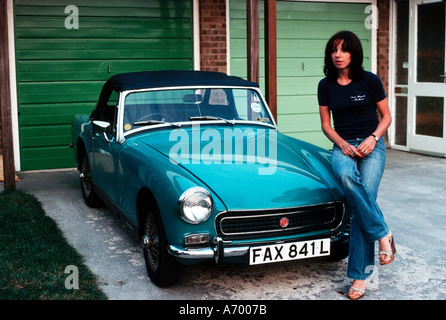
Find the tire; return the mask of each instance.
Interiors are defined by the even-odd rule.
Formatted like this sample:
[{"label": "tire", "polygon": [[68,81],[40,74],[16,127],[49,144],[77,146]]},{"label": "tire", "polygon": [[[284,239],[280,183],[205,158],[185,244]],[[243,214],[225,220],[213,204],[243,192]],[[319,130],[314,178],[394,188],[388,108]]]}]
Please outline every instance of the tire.
[{"label": "tire", "polygon": [[168,253],[167,246],[167,240],[157,208],[150,208],[145,217],[143,227],[143,237],[142,237],[144,257],[147,271],[150,278],[158,287],[166,287],[171,286],[177,283],[180,277],[181,271],[181,265],[173,256]]},{"label": "tire", "polygon": [[89,163],[87,155],[83,153],[81,158],[80,175],[80,182],[83,198],[85,202],[89,207],[94,208],[100,207],[102,204],[102,202],[97,195],[94,190],[91,175]]}]

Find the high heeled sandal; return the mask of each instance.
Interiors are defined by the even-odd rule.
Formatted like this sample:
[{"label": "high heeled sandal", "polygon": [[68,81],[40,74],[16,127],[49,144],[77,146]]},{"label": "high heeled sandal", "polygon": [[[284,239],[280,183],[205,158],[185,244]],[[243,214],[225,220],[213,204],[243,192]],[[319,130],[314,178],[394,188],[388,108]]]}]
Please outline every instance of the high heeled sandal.
[{"label": "high heeled sandal", "polygon": [[393,256],[397,253],[394,241],[394,239],[393,235],[389,235],[389,240],[391,248],[390,250],[380,251],[379,252],[379,256],[384,255],[389,257],[389,259],[385,260],[379,259],[380,263],[380,265],[385,265],[389,264],[394,261],[395,256]]},{"label": "high heeled sandal", "polygon": [[[358,300],[362,298],[365,294],[365,289],[362,289],[351,286],[349,290],[348,295],[347,295],[350,300]],[[350,293],[353,293],[358,291],[359,295],[355,296]]]}]

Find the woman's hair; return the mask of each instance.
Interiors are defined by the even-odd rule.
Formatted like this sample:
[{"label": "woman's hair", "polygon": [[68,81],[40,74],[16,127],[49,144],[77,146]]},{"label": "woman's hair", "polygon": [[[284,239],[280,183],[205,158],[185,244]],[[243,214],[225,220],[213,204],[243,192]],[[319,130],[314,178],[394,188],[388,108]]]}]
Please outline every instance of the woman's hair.
[{"label": "woman's hair", "polygon": [[330,79],[335,81],[338,77],[338,70],[333,63],[331,55],[333,51],[339,44],[343,40],[342,46],[343,50],[351,54],[351,62],[349,66],[350,67],[349,78],[353,80],[357,80],[361,79],[363,72],[363,51],[361,43],[358,37],[353,33],[349,31],[340,31],[331,37],[326,46],[325,52],[324,67],[324,74]]}]

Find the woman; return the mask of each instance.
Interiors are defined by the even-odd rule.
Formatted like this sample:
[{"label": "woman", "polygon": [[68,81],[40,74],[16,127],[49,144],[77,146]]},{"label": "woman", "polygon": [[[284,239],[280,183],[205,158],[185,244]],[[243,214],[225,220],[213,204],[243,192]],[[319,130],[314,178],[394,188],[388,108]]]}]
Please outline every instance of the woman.
[{"label": "woman", "polygon": [[[360,41],[356,35],[348,31],[341,31],[334,35],[328,42],[326,47],[324,72],[326,77],[319,82],[318,95],[322,131],[334,144],[332,155],[333,170],[344,191],[352,213],[349,256],[347,276],[354,280],[348,294],[349,299],[357,300],[364,296],[367,278],[373,270],[375,241],[379,242],[379,259],[381,266],[393,261],[396,252],[392,234],[386,224],[382,213],[376,202],[378,188],[385,166],[386,151],[383,137],[391,122],[391,115],[382,83],[378,76],[363,70],[363,51]],[[331,125],[330,111],[333,117],[334,130]],[[382,117],[378,118],[377,109]]]}]

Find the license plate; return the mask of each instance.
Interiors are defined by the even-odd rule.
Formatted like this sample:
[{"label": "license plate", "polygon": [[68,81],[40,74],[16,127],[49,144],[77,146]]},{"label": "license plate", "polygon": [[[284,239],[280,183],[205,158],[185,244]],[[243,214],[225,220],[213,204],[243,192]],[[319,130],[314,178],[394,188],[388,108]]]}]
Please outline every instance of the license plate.
[{"label": "license plate", "polygon": [[321,239],[289,243],[278,244],[254,247],[250,247],[249,262],[250,265],[260,264],[309,258],[330,255],[330,238]]}]

